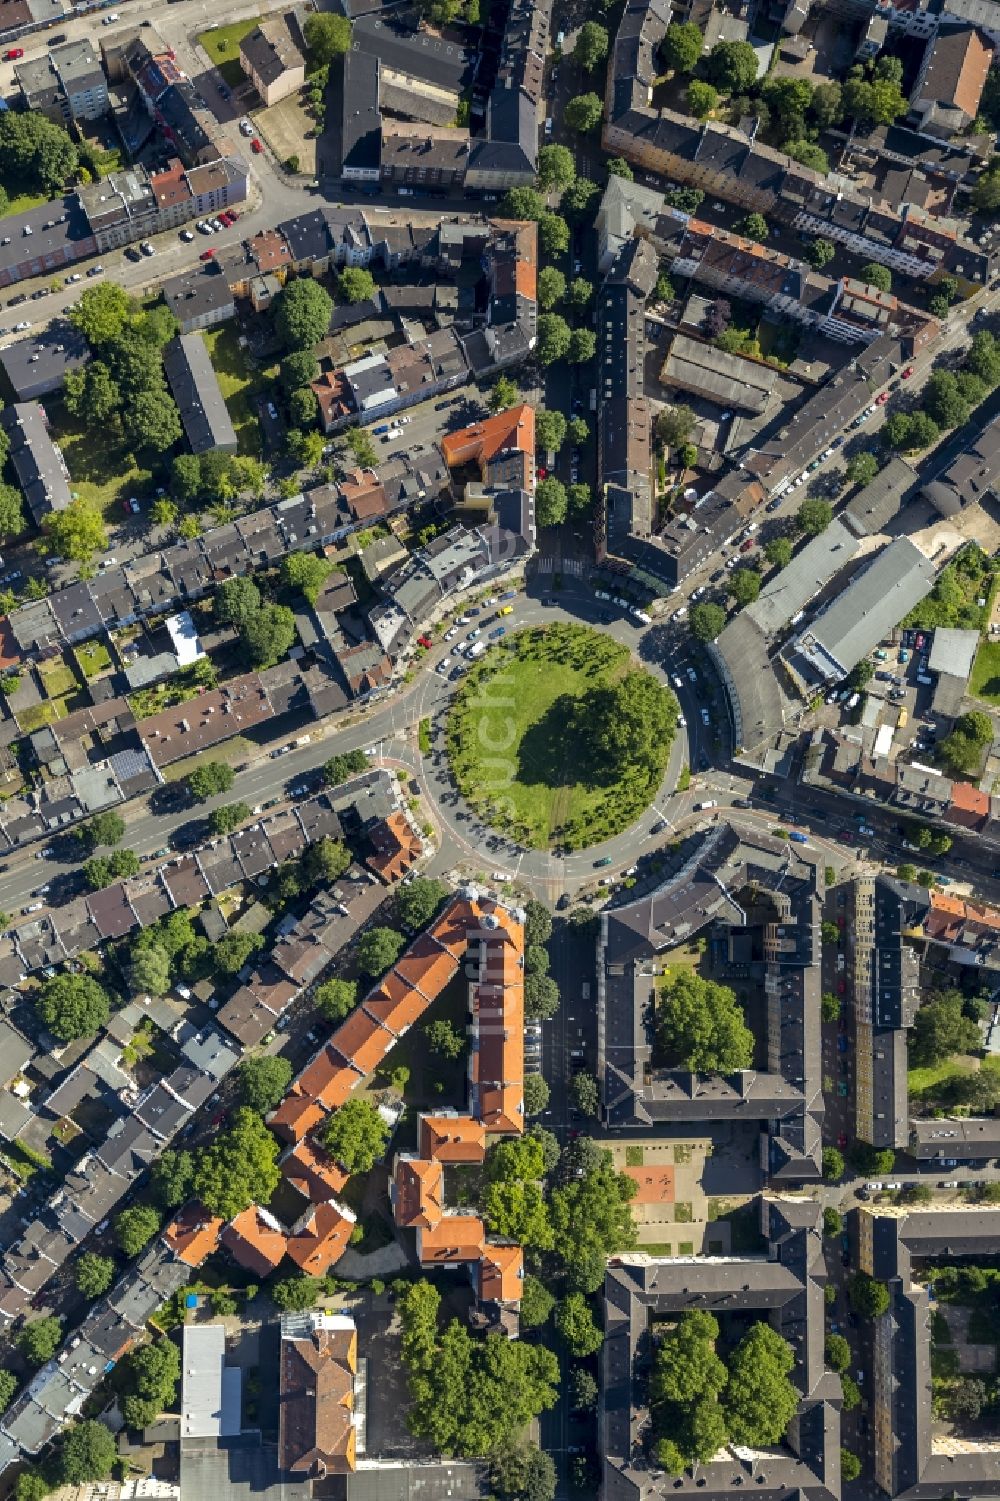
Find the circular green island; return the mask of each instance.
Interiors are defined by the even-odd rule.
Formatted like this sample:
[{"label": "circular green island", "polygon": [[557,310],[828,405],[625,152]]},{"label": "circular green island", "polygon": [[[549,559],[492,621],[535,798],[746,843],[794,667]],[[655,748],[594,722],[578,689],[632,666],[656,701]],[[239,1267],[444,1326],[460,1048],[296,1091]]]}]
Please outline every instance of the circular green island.
[{"label": "circular green island", "polygon": [[615,836],[634,822],[656,794],[665,771],[679,712],[674,694],[634,661],[627,647],[593,629],[560,623],[520,631],[495,644],[471,667],[451,705],[447,726],[447,743],[452,772],[461,795],[486,823],[533,848],[581,849]]}]

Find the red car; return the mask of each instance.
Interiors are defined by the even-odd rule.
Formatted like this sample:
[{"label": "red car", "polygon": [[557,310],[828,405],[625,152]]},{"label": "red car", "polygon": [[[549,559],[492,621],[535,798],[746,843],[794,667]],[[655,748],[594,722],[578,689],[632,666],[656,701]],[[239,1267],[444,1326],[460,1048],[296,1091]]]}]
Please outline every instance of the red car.
[{"label": "red car", "polygon": [[254,137],[251,142],[251,148],[254,154],[261,154],[264,148],[259,138]]},{"label": "red car", "polygon": [[418,637],[417,640],[419,645],[426,649],[430,649],[433,644],[432,638],[425,634]]},{"label": "red car", "polygon": [[914,367],[909,367],[902,372],[902,379],[908,379],[912,377],[914,373]]},{"label": "red car", "polygon": [[223,212],[218,215],[220,222],[227,227],[229,227],[233,221],[231,215],[227,212]]},{"label": "red car", "polygon": [[886,404],[889,398],[889,392],[884,392],[876,397],[876,404],[882,406]]},{"label": "red car", "polygon": [[854,836],[850,831],[844,830],[837,835],[838,841],[847,844],[852,844],[854,841]]},{"label": "red car", "polygon": [[846,1133],[842,1132],[838,1135],[837,1141],[838,1147],[843,1147],[847,1145],[848,1141],[848,1137]]},{"label": "red car", "polygon": [[843,979],[839,979],[837,985],[837,990],[838,994],[843,995],[846,989],[845,981]]},{"label": "red car", "polygon": [[743,553],[747,552],[755,546],[753,539],[749,539],[741,544],[739,551]]},{"label": "red car", "polygon": [[539,480],[544,480],[547,476],[548,470],[543,466],[538,466],[536,469],[536,478]]},{"label": "red car", "polygon": [[24,49],[19,47],[14,47],[5,51],[3,55],[4,60],[11,61],[18,60],[24,56]]},{"label": "red car", "polygon": [[201,253],[199,259],[203,262],[211,260],[215,255],[215,249],[211,248]]}]

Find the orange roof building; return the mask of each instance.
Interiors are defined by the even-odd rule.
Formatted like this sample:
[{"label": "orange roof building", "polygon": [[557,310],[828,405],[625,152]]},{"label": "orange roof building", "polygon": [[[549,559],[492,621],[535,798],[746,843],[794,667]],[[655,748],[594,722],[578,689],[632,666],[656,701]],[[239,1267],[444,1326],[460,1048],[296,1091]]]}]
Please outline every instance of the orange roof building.
[{"label": "orange roof building", "polygon": [[523,928],[519,940],[511,930],[502,927],[485,932],[481,937],[479,979],[474,985],[473,1011],[477,1043],[473,1053],[473,1110],[483,1121],[488,1131],[521,1133],[524,1128],[523,1101],[523,1036],[524,1014],[523,965]]},{"label": "orange roof building", "polygon": [[176,1258],[192,1267],[199,1267],[208,1256],[217,1250],[224,1221],[220,1218],[211,1216],[198,1201],[190,1201],[175,1217],[164,1232],[163,1239]]},{"label": "orange roof building", "polygon": [[311,1139],[305,1139],[298,1142],[282,1159],[279,1165],[283,1176],[305,1197],[315,1204],[326,1201],[340,1193],[348,1182],[349,1176],[337,1162]]},{"label": "orange roof building", "polygon": [[482,1122],[469,1115],[460,1115],[455,1112],[442,1112],[432,1115],[421,1115],[419,1119],[419,1139],[421,1156],[444,1163],[480,1163],[485,1159],[486,1141],[486,1129]]},{"label": "orange roof building", "polygon": [[376,990],[363,1001],[364,1011],[382,1026],[388,1029],[398,1038],[420,1019],[430,1003],[427,997],[407,984],[395,971],[389,971]]},{"label": "orange roof building", "polygon": [[396,1225],[416,1230],[418,1260],[427,1265],[475,1264],[472,1276],[480,1300],[504,1306],[520,1302],[524,1271],[522,1247],[487,1243],[483,1221],[467,1214],[447,1212],[445,1170],[449,1164],[482,1163],[490,1135],[520,1133],[524,1130],[523,1063],[524,990],[523,985],[524,928],[521,916],[492,901],[464,895],[449,904],[406,957],[415,970],[436,952],[445,953],[457,964],[472,952],[476,956],[469,988],[472,1041],[470,1064],[470,1110],[466,1114],[446,1110],[420,1116],[418,1123],[419,1157],[401,1153],[395,1160],[392,1196]]},{"label": "orange roof building", "polygon": [[293,1143],[299,1141],[323,1119],[326,1113],[322,1105],[308,1095],[290,1092],[267,1118],[267,1123],[275,1133],[284,1140]]},{"label": "orange roof building", "polygon": [[439,445],[449,469],[455,469],[470,464],[477,466],[482,480],[488,481],[491,467],[498,461],[510,459],[517,454],[522,456],[523,476],[521,488],[534,492],[535,410],[527,404],[522,404],[444,436]]},{"label": "orange roof building", "polygon": [[338,1261],[347,1248],[356,1218],[350,1209],[331,1200],[310,1207],[296,1223],[287,1239],[287,1254],[306,1274],[322,1276]]},{"label": "orange roof building", "polygon": [[395,811],[371,830],[370,837],[375,852],[364,862],[388,885],[398,881],[412,869],[422,853],[422,843],[403,811]]},{"label": "orange roof building", "polygon": [[424,934],[416,940],[394,966],[394,972],[409,985],[425,996],[429,1001],[437,998],[458,970],[459,959],[432,939],[429,934]]},{"label": "orange roof building", "polygon": [[[469,986],[471,1047],[469,1112],[443,1110],[421,1116],[418,1127],[419,1153],[398,1155],[394,1165],[392,1195],[396,1224],[416,1231],[419,1259],[433,1265],[474,1264],[473,1280],[483,1300],[508,1305],[519,1301],[524,1262],[519,1246],[487,1246],[485,1226],[477,1216],[446,1211],[445,1170],[449,1164],[483,1163],[489,1136],[523,1132],[524,929],[522,915],[472,890],[452,898],[427,931],[417,937],[393,968],[336,1029],[329,1041],[302,1071],[268,1122],[290,1147],[281,1161],[281,1173],[311,1204],[289,1232],[266,1210],[254,1205],[221,1230],[220,1242],[241,1265],[264,1277],[287,1255],[306,1272],[322,1274],[341,1257],[348,1244],[355,1217],[336,1200],[349,1176],[311,1137],[327,1113],[343,1106],[361,1082],[382,1064],[397,1040],[445,989],[464,961],[473,968]],[[521,440],[520,422],[528,422],[533,452],[533,412],[526,407],[527,418],[476,425],[490,430],[490,442],[479,444],[485,454],[494,442],[500,452],[504,432]]]},{"label": "orange roof building", "polygon": [[445,1215],[436,1226],[430,1229],[417,1229],[417,1255],[422,1264],[447,1265],[481,1261],[485,1248],[485,1228],[483,1222],[476,1215]]},{"label": "orange roof building", "polygon": [[522,1248],[518,1245],[501,1245],[488,1243],[485,1247],[479,1270],[478,1295],[483,1302],[507,1303],[520,1302],[524,1276],[524,1261]]},{"label": "orange roof building", "polygon": [[382,1063],[396,1039],[388,1030],[366,1013],[363,1007],[357,1007],[338,1028],[331,1039],[331,1046],[362,1075],[369,1075]]},{"label": "orange roof building", "polygon": [[439,1223],[443,1215],[444,1171],[442,1162],[423,1160],[408,1154],[397,1157],[391,1191],[395,1221],[401,1228],[432,1229]]},{"label": "orange roof building", "polygon": [[221,1244],[239,1265],[261,1277],[269,1276],[283,1259],[286,1251],[287,1232],[276,1218],[260,1206],[252,1205],[231,1221],[222,1232]]},{"label": "orange roof building", "polygon": [[949,822],[973,829],[981,829],[990,817],[990,796],[971,784],[955,780],[952,784],[951,798],[947,812],[947,818]]},{"label": "orange roof building", "polygon": [[278,1459],[280,1470],[299,1477],[321,1478],[353,1471],[356,1465],[355,1386],[357,1371],[357,1333],[352,1319],[345,1315],[310,1312],[282,1316],[279,1367],[279,1414]]},{"label": "orange roof building", "polygon": [[329,1043],[304,1069],[293,1087],[303,1095],[311,1098],[327,1110],[335,1109],[344,1104],[360,1081],[358,1072],[351,1068],[346,1059]]},{"label": "orange roof building", "polygon": [[435,919],[423,936],[423,943],[432,943],[444,948],[458,961],[463,958],[468,947],[470,930],[479,928],[479,913],[470,900],[459,897],[449,903]]}]

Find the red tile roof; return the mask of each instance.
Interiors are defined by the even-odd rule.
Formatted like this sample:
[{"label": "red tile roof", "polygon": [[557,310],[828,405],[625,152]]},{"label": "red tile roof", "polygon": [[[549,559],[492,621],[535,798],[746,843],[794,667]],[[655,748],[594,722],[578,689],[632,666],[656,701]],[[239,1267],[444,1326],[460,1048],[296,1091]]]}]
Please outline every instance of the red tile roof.
[{"label": "red tile roof", "polygon": [[395,1195],[395,1221],[399,1227],[429,1229],[437,1225],[443,1215],[444,1170],[441,1162],[400,1156],[397,1161],[394,1181]]},{"label": "red tile roof", "polygon": [[395,1041],[394,1036],[371,1017],[366,1014],[362,1007],[357,1007],[337,1029],[331,1039],[331,1046],[363,1075],[367,1075],[374,1071],[382,1062]]},{"label": "red tile roof", "polygon": [[325,1327],[331,1321],[318,1316],[309,1335],[282,1335],[280,1351],[278,1460],[281,1469],[302,1477],[349,1473],[356,1467],[356,1431],[352,1419],[357,1358],[357,1330]]},{"label": "red tile roof", "polygon": [[411,987],[418,990],[430,1000],[435,999],[444,989],[458,969],[458,958],[440,947],[425,935],[415,941],[394,967],[396,973]]},{"label": "red tile roof", "polygon": [[364,1010],[378,1022],[398,1036],[419,1020],[430,1003],[427,997],[408,986],[398,974],[391,971],[384,978],[379,987],[366,998],[363,1004]]},{"label": "red tile roof", "polygon": [[421,1262],[435,1264],[455,1262],[473,1262],[482,1259],[485,1246],[485,1226],[480,1218],[470,1215],[446,1215],[434,1228],[418,1231],[418,1254]]},{"label": "red tile roof", "polygon": [[345,1103],[360,1080],[357,1073],[334,1047],[328,1044],[306,1067],[299,1076],[295,1086],[304,1095],[310,1096],[327,1109],[334,1109]]},{"label": "red tile roof", "polygon": [[990,800],[989,795],[970,784],[959,781],[952,782],[951,807],[965,813],[971,813],[985,820],[989,816],[990,808]]},{"label": "red tile roof", "polygon": [[468,463],[476,463],[483,472],[488,463],[503,451],[516,450],[535,456],[535,426],[534,409],[525,403],[444,436],[440,444],[442,453],[449,468],[456,468]]},{"label": "red tile roof", "polygon": [[497,1245],[488,1243],[484,1250],[479,1279],[479,1295],[482,1300],[496,1302],[519,1302],[522,1295],[524,1272],[523,1250],[519,1245]]},{"label": "red tile roof", "polygon": [[367,858],[366,864],[377,873],[386,884],[394,884],[411,870],[423,851],[421,841],[402,812],[396,810],[371,831],[371,839],[375,852]]},{"label": "red tile roof", "polygon": [[441,1115],[421,1115],[419,1122],[419,1137],[421,1156],[445,1163],[478,1163],[484,1161],[486,1146],[486,1129],[482,1122],[468,1115]]},{"label": "red tile roof", "polygon": [[281,1160],[280,1166],[283,1176],[305,1196],[315,1203],[323,1202],[340,1193],[348,1181],[349,1176],[333,1158],[312,1140],[300,1140]]},{"label": "red tile roof", "polygon": [[312,1275],[323,1275],[342,1256],[348,1245],[355,1218],[350,1210],[331,1201],[316,1205],[294,1228],[287,1241],[287,1255],[305,1272]]},{"label": "red tile roof", "polygon": [[211,1216],[198,1201],[192,1201],[179,1212],[164,1231],[163,1238],[169,1248],[177,1258],[192,1267],[197,1267],[218,1248],[223,1222],[221,1218]]},{"label": "red tile roof", "polygon": [[298,1142],[321,1121],[326,1113],[322,1105],[308,1095],[292,1092],[287,1095],[267,1118],[268,1124],[280,1138],[290,1142]]},{"label": "red tile roof", "polygon": [[258,1276],[266,1277],[281,1263],[286,1251],[286,1231],[274,1217],[258,1206],[252,1205],[230,1222],[222,1232],[221,1243],[237,1263]]}]

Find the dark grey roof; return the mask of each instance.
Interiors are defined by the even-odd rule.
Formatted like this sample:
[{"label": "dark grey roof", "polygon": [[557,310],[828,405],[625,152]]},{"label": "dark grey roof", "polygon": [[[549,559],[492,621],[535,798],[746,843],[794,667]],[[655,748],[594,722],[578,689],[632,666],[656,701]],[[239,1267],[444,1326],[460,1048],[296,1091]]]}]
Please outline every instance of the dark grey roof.
[{"label": "dark grey roof", "polygon": [[209,264],[180,274],[164,283],[161,289],[166,303],[183,328],[188,322],[218,313],[230,316],[235,312],[235,303],[226,279],[217,268]]},{"label": "dark grey roof", "polygon": [[0,354],[0,362],[19,401],[61,389],[67,372],[83,367],[90,359],[89,347],[83,335],[64,319],[57,318],[45,327],[5,347]]},{"label": "dark grey roof", "polygon": [[377,54],[354,50],[335,59],[330,68],[331,102],[339,101],[339,109],[328,109],[327,130],[333,157],[340,171],[357,172],[378,171],[381,157],[381,115],[379,107],[379,62]]},{"label": "dark grey roof", "polygon": [[440,88],[458,93],[471,83],[476,60],[475,53],[460,46],[452,39],[437,36],[417,24],[416,17],[406,11],[363,16],[354,22],[351,48],[376,57],[395,72],[431,83]]},{"label": "dark grey roof", "polygon": [[29,1042],[12,1026],[7,1022],[0,1019],[0,1084],[7,1084],[17,1075],[31,1058],[34,1050]]},{"label": "dark grey roof", "polygon": [[0,412],[0,423],[10,439],[10,458],[30,512],[36,524],[40,526],[47,514],[67,508],[71,499],[68,471],[60,451],[50,436],[44,410],[35,402],[13,404]]},{"label": "dark grey roof", "polygon": [[[818,925],[822,883],[821,868],[769,835],[750,835],[722,822],[698,841],[685,863],[647,896],[602,911],[598,958],[599,1072],[605,1119],[613,1126],[719,1119],[761,1119],[769,1122],[772,1176],[799,1179],[818,1176],[823,1112],[818,1006],[820,987]],[[692,1074],[678,1069],[653,1069],[651,1023],[653,995],[664,952],[708,929],[722,936],[751,922],[737,901],[744,886],[765,896],[767,905],[752,919],[760,951],[759,976],[767,1001],[767,1054],[759,1067],[729,1076]]]},{"label": "dark grey roof", "polygon": [[189,334],[181,334],[166,347],[163,356],[164,370],[174,398],[177,403],[187,438],[193,452],[197,454],[216,449],[234,452],[237,444],[235,430],[204,340],[196,330]]},{"label": "dark grey roof", "polygon": [[[839,1382],[824,1370],[824,1266],[818,1205],[805,1201],[771,1201],[760,1207],[768,1246],[767,1259],[735,1256],[664,1259],[641,1254],[618,1256],[609,1265],[604,1284],[605,1337],[602,1352],[602,1388],[598,1422],[598,1448],[604,1464],[603,1493],[625,1501],[645,1501],[679,1494],[712,1498],[733,1495],[735,1486],[746,1486],[767,1497],[810,1496],[816,1501],[836,1501],[840,1491]],[[667,1476],[645,1454],[648,1423],[648,1376],[653,1354],[652,1324],[692,1308],[703,1308],[724,1319],[727,1312],[764,1319],[791,1344],[797,1360],[790,1375],[802,1397],[798,1418],[789,1428],[784,1444],[762,1452],[727,1447],[724,1459],[701,1465],[679,1477]]]},{"label": "dark grey roof", "polygon": [[906,537],[899,537],[882,550],[863,570],[855,573],[850,583],[788,649],[786,657],[820,679],[840,680],[931,590],[936,573],[935,565]]}]

